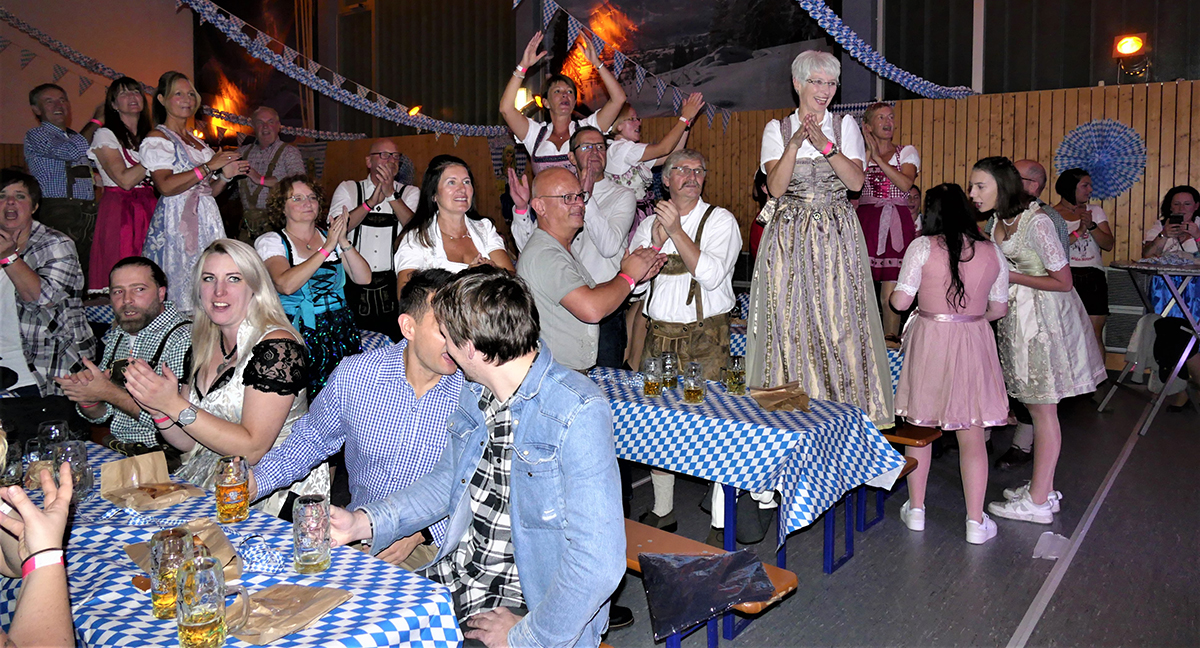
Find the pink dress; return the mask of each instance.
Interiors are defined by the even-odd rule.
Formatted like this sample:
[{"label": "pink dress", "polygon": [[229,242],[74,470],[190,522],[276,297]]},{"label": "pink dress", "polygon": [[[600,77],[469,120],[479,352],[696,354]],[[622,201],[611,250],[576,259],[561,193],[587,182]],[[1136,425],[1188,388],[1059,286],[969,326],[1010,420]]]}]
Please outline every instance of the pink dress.
[{"label": "pink dress", "polygon": [[[907,247],[917,235],[914,219],[907,204],[906,193],[894,185],[880,167],[871,162],[866,168],[864,185],[856,210],[863,231],[871,266],[873,281],[896,281],[901,263]],[[920,169],[920,160],[916,148],[912,146],[902,146],[897,148],[889,162],[890,166],[900,169],[903,164],[912,164]]]},{"label": "pink dress", "polygon": [[919,312],[910,319],[903,336],[904,361],[895,398],[896,414],[914,425],[952,430],[966,429],[972,426],[992,427],[1006,425],[1008,416],[1008,400],[994,334],[984,315],[989,301],[1008,303],[1008,266],[999,248],[990,241],[975,241],[973,254],[965,248],[962,255],[971,259],[960,262],[959,270],[964,286],[964,307],[956,310],[947,299],[947,290],[950,284],[949,256],[941,237],[919,237],[909,246],[902,263],[896,289],[917,298]]}]

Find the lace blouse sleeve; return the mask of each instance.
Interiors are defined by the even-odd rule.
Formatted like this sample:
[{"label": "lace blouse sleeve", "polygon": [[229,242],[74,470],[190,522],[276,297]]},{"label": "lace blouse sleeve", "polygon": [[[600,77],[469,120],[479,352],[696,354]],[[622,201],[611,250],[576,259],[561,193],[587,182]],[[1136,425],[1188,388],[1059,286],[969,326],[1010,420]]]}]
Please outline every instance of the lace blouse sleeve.
[{"label": "lace blouse sleeve", "polygon": [[1000,249],[996,244],[992,243],[991,245],[997,257],[999,264],[999,272],[997,277],[990,288],[988,297],[989,301],[1002,303],[1007,302],[1008,298],[1009,278],[1009,264],[1006,258]]},{"label": "lace blouse sleeve", "polygon": [[307,383],[307,360],[304,346],[292,339],[269,339],[261,341],[253,347],[252,356],[243,373],[244,385],[265,392],[286,395],[295,395],[305,388]]},{"label": "lace blouse sleeve", "polygon": [[923,236],[914,240],[909,246],[903,259],[895,289],[903,292],[911,296],[917,295],[921,282],[923,266],[929,258],[930,246],[930,238]]},{"label": "lace blouse sleeve", "polygon": [[1047,270],[1052,271],[1059,270],[1068,265],[1068,260],[1060,239],[1051,219],[1046,214],[1037,214],[1031,226],[1032,230],[1031,243]]}]

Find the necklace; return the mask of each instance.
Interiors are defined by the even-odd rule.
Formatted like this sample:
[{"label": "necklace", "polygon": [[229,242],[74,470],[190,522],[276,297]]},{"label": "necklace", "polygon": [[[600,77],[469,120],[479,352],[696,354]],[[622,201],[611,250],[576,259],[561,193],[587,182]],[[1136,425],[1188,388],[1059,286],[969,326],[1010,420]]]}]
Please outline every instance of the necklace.
[{"label": "necklace", "polygon": [[229,365],[232,357],[236,356],[238,348],[236,343],[230,351],[226,352],[223,334],[219,333],[220,345],[220,349],[223,356],[223,361],[218,366],[216,373],[219,377]]},{"label": "necklace", "polygon": [[[311,243],[312,240],[316,233],[314,230],[314,234],[310,235],[304,242],[305,248],[310,251],[313,249]],[[289,235],[297,240],[299,240],[297,236],[289,232],[288,233]]]},{"label": "necklace", "polygon": [[1020,214],[1019,214],[1011,219],[1001,219],[1002,223],[1005,225],[1006,229],[1011,229],[1016,221],[1016,220],[1020,218]]},{"label": "necklace", "polygon": [[441,232],[446,238],[452,241],[462,239],[467,237],[467,233],[464,233],[457,236],[450,235],[442,228]]}]

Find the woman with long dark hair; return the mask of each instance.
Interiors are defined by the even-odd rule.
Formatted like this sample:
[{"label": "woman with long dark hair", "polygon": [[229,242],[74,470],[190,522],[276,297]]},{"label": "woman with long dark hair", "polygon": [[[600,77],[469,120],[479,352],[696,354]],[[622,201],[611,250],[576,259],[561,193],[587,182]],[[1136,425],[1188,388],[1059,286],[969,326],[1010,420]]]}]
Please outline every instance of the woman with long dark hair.
[{"label": "woman with long dark hair", "polygon": [[1092,179],[1084,169],[1075,168],[1064,171],[1055,182],[1055,190],[1061,199],[1054,209],[1064,218],[1068,231],[1070,265],[1074,288],[1083,303],[1091,321],[1100,352],[1104,353],[1103,331],[1108,314],[1108,288],[1101,251],[1111,251],[1115,243],[1115,237],[1103,209],[1098,205],[1088,204],[1092,194]]},{"label": "woman with long dark hair", "polygon": [[157,201],[147,170],[141,162],[139,147],[152,128],[149,111],[140,82],[128,77],[120,77],[108,87],[104,105],[104,126],[96,130],[88,154],[99,169],[104,190],[99,201],[97,222],[90,255],[88,285],[89,289],[102,289],[108,286],[109,272],[118,260],[131,256],[140,256]]},{"label": "woman with long dark hair", "polygon": [[440,268],[455,272],[483,263],[491,264],[514,273],[512,262],[506,251],[504,242],[489,219],[478,213],[475,208],[474,176],[464,160],[450,155],[438,155],[430,161],[424,176],[418,205],[413,217],[399,234],[399,244],[394,256],[394,267],[397,272],[398,289],[404,286],[413,272],[428,268]]},{"label": "woman with long dark hair", "polygon": [[1075,291],[1066,253],[1050,218],[1024,190],[1017,169],[1007,157],[990,157],[977,162],[970,177],[970,195],[977,209],[986,216],[996,216],[987,232],[1009,261],[1009,310],[998,326],[999,348],[1008,394],[1029,408],[1034,428],[1034,473],[1030,484],[1005,491],[1006,501],[989,503],[988,511],[995,516],[1044,524],[1052,524],[1059,497],[1051,497],[1055,470],[1061,446],[1061,433],[1056,404],[1064,398],[1093,392],[1106,375],[1104,361],[1094,341],[1086,310]]},{"label": "woman with long dark hair", "polygon": [[[1004,316],[1008,309],[1008,265],[999,248],[979,232],[972,207],[960,185],[945,183],[928,190],[922,234],[907,249],[890,302],[899,312],[908,309],[916,299],[920,307],[903,335],[904,361],[895,398],[896,413],[914,425],[956,432],[960,450],[960,468],[967,511],[966,538],[969,543],[982,544],[996,535],[996,525],[982,512],[989,468],[983,428],[1007,424],[1008,402],[994,335],[988,322]],[[910,499],[901,507],[901,517],[910,530],[924,530],[926,488],[933,448],[907,448],[905,452],[919,461],[916,469],[908,477]]]}]

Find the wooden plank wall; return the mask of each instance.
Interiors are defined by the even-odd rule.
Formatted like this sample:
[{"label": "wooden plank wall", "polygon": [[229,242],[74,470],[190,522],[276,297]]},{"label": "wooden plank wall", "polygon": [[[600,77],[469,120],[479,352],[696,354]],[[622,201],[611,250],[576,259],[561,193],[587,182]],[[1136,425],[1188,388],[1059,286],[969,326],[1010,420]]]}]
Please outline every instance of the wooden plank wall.
[{"label": "wooden plank wall", "polygon": [[961,100],[909,100],[896,103],[897,143],[913,143],[920,150],[923,163],[918,183],[925,189],[942,182],[955,182],[966,187],[970,169],[976,160],[993,155],[1036,159],[1046,167],[1050,177],[1042,199],[1053,204],[1060,198],[1052,191],[1057,175],[1052,159],[1061,140],[1076,126],[1094,119],[1114,119],[1133,127],[1147,144],[1147,164],[1143,177],[1123,195],[1100,203],[1115,228],[1116,244],[1113,251],[1105,254],[1107,261],[1135,258],[1140,254],[1142,235],[1158,216],[1161,198],[1170,187],[1186,183],[1200,188],[1200,109],[1200,80],[975,96]]}]

